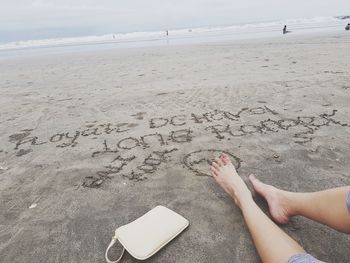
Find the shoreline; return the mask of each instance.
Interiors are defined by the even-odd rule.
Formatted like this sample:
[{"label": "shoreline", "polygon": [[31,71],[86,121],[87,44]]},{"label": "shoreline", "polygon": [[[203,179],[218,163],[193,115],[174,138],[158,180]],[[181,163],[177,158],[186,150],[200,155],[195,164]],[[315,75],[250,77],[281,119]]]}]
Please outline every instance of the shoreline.
[{"label": "shoreline", "polygon": [[[279,41],[287,42],[299,40],[306,40],[310,39],[330,36],[334,35],[335,37],[340,36],[347,35],[348,31],[340,30],[322,30],[318,32],[295,32],[285,35],[280,34],[272,36],[266,36],[257,37],[256,33],[254,37],[249,38],[233,39],[224,40],[220,38],[216,40],[214,35],[211,42],[207,39],[202,42],[186,43],[176,43],[176,40],[172,39],[154,40],[149,40],[145,42],[155,42],[155,45],[142,45],[143,41],[129,41],[124,45],[126,43],[105,42],[97,43],[71,44],[59,46],[30,47],[12,50],[0,50],[0,60],[13,59],[24,57],[38,57],[48,55],[80,54],[87,53],[106,52],[113,51],[117,52],[120,50],[143,50],[153,49],[182,48],[199,46],[214,45],[259,44],[262,44],[269,41],[275,43]],[[127,45],[131,43],[135,43],[137,44],[134,46]]]}]

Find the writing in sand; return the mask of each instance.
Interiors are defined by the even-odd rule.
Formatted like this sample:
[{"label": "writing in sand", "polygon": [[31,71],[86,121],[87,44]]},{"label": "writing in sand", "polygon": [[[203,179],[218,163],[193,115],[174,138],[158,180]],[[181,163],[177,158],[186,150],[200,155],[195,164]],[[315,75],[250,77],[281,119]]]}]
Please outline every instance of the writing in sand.
[{"label": "writing in sand", "polygon": [[[311,116],[307,115],[288,117],[267,106],[241,108],[236,111],[214,110],[202,113],[195,113],[147,118],[140,117],[147,113],[135,114],[132,122],[111,123],[111,122],[100,123],[96,121],[87,123],[83,126],[72,131],[59,131],[47,137],[41,137],[35,134],[40,134],[40,130],[26,129],[9,137],[17,156],[22,156],[30,153],[41,147],[53,147],[58,150],[79,147],[80,144],[85,145],[90,142],[92,149],[90,153],[92,159],[101,158],[102,169],[84,177],[82,183],[83,187],[99,187],[104,183],[117,175],[136,181],[143,181],[153,174],[164,164],[174,162],[182,165],[198,176],[208,176],[208,165],[213,157],[223,151],[230,155],[234,161],[235,166],[239,168],[241,160],[227,149],[210,149],[203,148],[203,142],[196,142],[197,139],[205,137],[209,141],[231,141],[243,137],[248,138],[255,135],[266,136],[271,136],[276,133],[282,133],[293,142],[305,146],[315,138],[315,134],[318,130],[331,125],[342,127],[349,127],[349,124],[337,118],[337,109]],[[187,144],[191,144],[193,151],[175,155]],[[178,155],[178,160],[173,159]]]}]

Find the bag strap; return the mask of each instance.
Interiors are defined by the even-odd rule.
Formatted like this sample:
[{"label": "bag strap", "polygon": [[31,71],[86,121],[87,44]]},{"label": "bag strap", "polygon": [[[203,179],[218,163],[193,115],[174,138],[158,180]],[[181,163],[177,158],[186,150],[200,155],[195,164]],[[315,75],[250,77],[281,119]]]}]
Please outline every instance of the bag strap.
[{"label": "bag strap", "polygon": [[122,258],[125,250],[124,246],[122,252],[118,259],[114,261],[109,259],[108,256],[109,249],[116,243],[117,239],[117,235],[115,234],[106,250],[105,254],[105,258],[107,262],[108,263],[118,263]]}]

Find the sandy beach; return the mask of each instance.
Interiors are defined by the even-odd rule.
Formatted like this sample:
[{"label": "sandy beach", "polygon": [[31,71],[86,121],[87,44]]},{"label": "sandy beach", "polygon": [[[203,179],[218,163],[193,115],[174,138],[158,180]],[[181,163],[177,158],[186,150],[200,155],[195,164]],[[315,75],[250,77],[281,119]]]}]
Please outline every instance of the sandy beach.
[{"label": "sandy beach", "polygon": [[[337,186],[350,185],[350,103],[350,34],[346,31],[319,35],[195,45],[101,50],[97,51],[25,56],[16,58],[6,57],[0,59],[0,124],[0,261],[5,263],[20,262],[104,262],[104,252],[116,228],[137,218],[158,204],[167,206],[190,220],[190,227],[171,243],[146,262],[256,263],[260,261],[240,211],[209,175],[209,161],[223,151],[230,155],[245,181],[251,172],[263,181],[290,191],[315,191]],[[337,263],[347,262],[350,257],[350,237],[298,216],[282,228],[304,246],[307,251],[322,260]],[[257,195],[256,202],[267,211],[267,204]],[[139,262],[126,253],[122,262]]]}]

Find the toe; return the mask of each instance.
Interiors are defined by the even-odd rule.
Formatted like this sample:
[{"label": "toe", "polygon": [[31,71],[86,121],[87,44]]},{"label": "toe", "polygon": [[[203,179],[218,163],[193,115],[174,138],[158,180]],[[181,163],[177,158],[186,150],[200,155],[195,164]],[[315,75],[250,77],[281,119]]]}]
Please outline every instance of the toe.
[{"label": "toe", "polygon": [[231,163],[231,161],[228,155],[224,153],[222,153],[220,157],[220,158],[225,165],[226,165]]},{"label": "toe", "polygon": [[254,186],[256,186],[262,183],[261,182],[259,179],[258,180],[254,174],[250,174],[252,175],[248,175],[250,176],[248,177],[250,181],[253,185]]},{"label": "toe", "polygon": [[252,174],[248,176],[249,181],[253,184],[253,185],[255,189],[258,180],[255,176],[255,175]]},{"label": "toe", "polygon": [[214,160],[215,164],[216,162],[220,167],[224,165],[223,161],[219,158],[215,158]]},{"label": "toe", "polygon": [[211,173],[213,177],[217,177],[219,172],[218,171],[213,165],[211,168]]},{"label": "toe", "polygon": [[250,174],[248,178],[249,178],[249,179],[252,184],[254,180],[258,180],[257,179],[254,174]]},{"label": "toe", "polygon": [[255,177],[255,175],[251,174],[250,176],[249,174],[249,179],[252,184],[255,191],[262,195],[266,194],[265,193],[265,189],[267,188],[263,186],[265,186],[260,180]]},{"label": "toe", "polygon": [[218,165],[216,162],[212,162],[212,167],[213,167],[218,170],[220,169],[219,163]]}]

